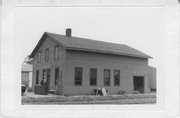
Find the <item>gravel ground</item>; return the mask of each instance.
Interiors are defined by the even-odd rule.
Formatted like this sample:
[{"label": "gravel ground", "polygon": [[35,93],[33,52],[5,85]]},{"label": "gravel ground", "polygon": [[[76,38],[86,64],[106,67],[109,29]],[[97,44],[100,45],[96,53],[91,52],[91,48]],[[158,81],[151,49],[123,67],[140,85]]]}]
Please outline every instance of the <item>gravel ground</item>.
[{"label": "gravel ground", "polygon": [[156,103],[156,93],[140,94],[135,94],[117,95],[99,96],[89,95],[71,96],[63,96],[50,94],[48,95],[36,95],[32,93],[26,93],[25,96],[22,96],[22,104],[152,104]]}]

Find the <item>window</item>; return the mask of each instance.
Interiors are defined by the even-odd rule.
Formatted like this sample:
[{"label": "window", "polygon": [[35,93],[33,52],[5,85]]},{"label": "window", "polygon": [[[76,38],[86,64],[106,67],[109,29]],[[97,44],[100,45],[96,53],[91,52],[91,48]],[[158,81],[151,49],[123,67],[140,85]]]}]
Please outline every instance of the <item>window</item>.
[{"label": "window", "polygon": [[46,62],[49,61],[49,49],[46,49],[45,52],[45,60]]},{"label": "window", "polygon": [[55,71],[55,85],[57,85],[59,77],[59,68],[56,68]]},{"label": "window", "polygon": [[43,69],[43,74],[42,72],[43,76],[42,74],[42,80],[46,79],[46,69]]},{"label": "window", "polygon": [[47,83],[46,84],[48,85],[48,89],[49,89],[50,81],[51,73],[51,69],[47,68],[49,69],[46,69],[46,81]]},{"label": "window", "polygon": [[36,84],[39,84],[39,70],[36,70]]},{"label": "window", "polygon": [[92,85],[96,86],[97,84],[97,69],[93,68],[92,68],[90,70],[90,85],[91,85],[94,86]]},{"label": "window", "polygon": [[104,86],[110,86],[110,70],[109,69],[105,69],[104,72]]},{"label": "window", "polygon": [[41,51],[39,51],[37,57],[38,55],[37,60],[38,63],[41,62]]},{"label": "window", "polygon": [[58,84],[62,85],[60,84],[62,84],[63,72],[64,71],[59,71],[59,79]]},{"label": "window", "polygon": [[82,85],[82,68],[80,67],[75,67],[75,83],[73,84],[78,85]]},{"label": "window", "polygon": [[114,84],[115,86],[119,86],[120,84],[120,70],[114,70]]},{"label": "window", "polygon": [[58,59],[59,57],[59,46],[55,46],[54,51],[54,59]]}]

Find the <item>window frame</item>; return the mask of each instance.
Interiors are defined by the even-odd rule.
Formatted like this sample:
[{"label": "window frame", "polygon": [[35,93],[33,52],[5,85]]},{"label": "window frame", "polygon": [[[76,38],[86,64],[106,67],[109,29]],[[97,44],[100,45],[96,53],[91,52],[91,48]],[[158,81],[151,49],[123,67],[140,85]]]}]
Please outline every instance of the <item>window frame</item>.
[{"label": "window frame", "polygon": [[[89,75],[89,85],[92,86],[97,86],[97,68],[90,68]],[[94,69],[96,73],[95,78],[91,78],[92,73],[91,75],[91,73]],[[90,83],[93,82],[91,81],[95,79],[95,84]]]},{"label": "window frame", "polygon": [[42,80],[47,79],[47,70],[45,69],[43,69],[42,74]]},{"label": "window frame", "polygon": [[[57,46],[54,46],[54,60],[57,60],[59,57],[59,45],[55,45]],[[56,47],[57,49],[57,58],[56,55]]]},{"label": "window frame", "polygon": [[[114,71],[114,86],[120,86],[120,70],[116,69]],[[119,74],[119,80],[118,78],[119,83],[117,85],[116,83],[115,72],[118,72]]]},{"label": "window frame", "polygon": [[41,61],[41,57],[42,51],[38,51],[37,56],[37,63],[40,63]]},{"label": "window frame", "polygon": [[40,84],[39,83],[39,70],[36,70],[36,85]]},{"label": "window frame", "polygon": [[[104,86],[109,86],[111,86],[111,70],[109,69],[104,69]],[[109,73],[109,78],[108,81],[109,79],[109,84],[107,85],[106,82],[107,81],[105,77],[105,71],[108,71]]]},{"label": "window frame", "polygon": [[[83,82],[83,68],[81,67],[75,67],[74,70],[74,86],[82,86]],[[76,76],[76,69],[80,69],[81,71],[81,76],[80,83],[82,84],[77,84],[76,81],[77,81]],[[79,81],[79,80],[78,79],[78,81]]]},{"label": "window frame", "polygon": [[45,49],[45,62],[48,62],[49,60],[49,48]]}]

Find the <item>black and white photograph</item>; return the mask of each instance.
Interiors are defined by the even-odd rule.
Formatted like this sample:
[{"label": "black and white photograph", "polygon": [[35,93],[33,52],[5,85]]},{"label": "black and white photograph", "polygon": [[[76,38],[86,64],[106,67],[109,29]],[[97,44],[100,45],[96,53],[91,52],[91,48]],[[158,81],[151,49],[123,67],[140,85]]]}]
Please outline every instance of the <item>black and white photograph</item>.
[{"label": "black and white photograph", "polygon": [[[48,0],[35,2],[30,0],[24,1],[20,0],[13,3],[5,2],[13,5],[9,8],[3,7],[2,34],[1,64],[2,70],[1,83],[2,87],[2,113],[7,114],[3,116],[26,116],[27,113],[35,117],[40,115],[49,117],[64,116],[72,116],[99,117],[108,116],[112,117],[123,116],[130,117],[134,116],[138,117],[149,116],[153,117],[172,116],[178,116],[179,112],[179,65],[179,57],[178,30],[179,22],[178,1],[172,2],[169,0],[153,0],[137,1],[129,0],[125,2],[124,0],[117,1],[97,0],[89,2],[85,2],[78,0],[76,2],[70,1],[66,1]],[[99,113],[100,111],[107,112],[107,115]],[[115,112],[114,114],[109,112]]]},{"label": "black and white photograph", "polygon": [[148,60],[153,58],[152,57],[124,44],[119,44],[100,41],[83,38],[76,37],[72,36],[72,29],[67,28],[64,35],[57,34],[45,32],[32,52],[26,59],[22,67],[22,97],[22,103],[25,104],[105,104],[136,104],[156,103],[156,68],[148,65]]},{"label": "black and white photograph", "polygon": [[[27,24],[27,28],[17,26],[21,30],[27,29],[27,34],[24,34],[25,38],[31,32],[30,36],[28,36],[29,43],[28,44],[30,52],[22,65],[22,104],[147,104],[156,103],[156,62],[162,48],[157,38],[163,39],[163,34],[162,30],[163,26],[163,20],[160,12],[155,12],[154,8],[146,8],[146,14],[139,8],[132,9],[125,8],[83,8],[86,12],[81,12],[81,8],[71,8],[67,12],[66,8],[51,8],[55,12],[50,12],[51,9],[46,12],[44,10],[37,12],[37,9],[33,14],[32,8],[27,8],[26,11],[21,11],[22,17],[17,18],[17,22],[21,22],[22,25]],[[129,46],[124,40],[128,40],[129,45],[132,41],[135,47],[142,48],[142,51]],[[34,26],[39,24],[38,20],[43,20],[42,26],[36,27]],[[34,20],[28,25],[29,20],[32,16]],[[32,35],[43,35],[34,39]],[[151,49],[159,46],[159,51]],[[70,28],[62,29],[66,26],[73,26]],[[23,13],[29,12],[30,9],[31,13],[27,15]],[[130,14],[123,14],[128,10]],[[140,14],[134,18],[133,14]],[[59,14],[55,18],[53,14]],[[21,38],[22,34],[16,36]],[[144,53],[143,50],[146,51],[149,55]],[[152,35],[147,38],[147,34]],[[41,15],[44,13],[48,13],[45,15]],[[91,18],[87,17],[91,14]],[[146,18],[142,18],[145,14]],[[46,19],[47,16],[51,18]],[[44,30],[46,32],[40,32]],[[92,37],[94,39],[88,39]]]}]

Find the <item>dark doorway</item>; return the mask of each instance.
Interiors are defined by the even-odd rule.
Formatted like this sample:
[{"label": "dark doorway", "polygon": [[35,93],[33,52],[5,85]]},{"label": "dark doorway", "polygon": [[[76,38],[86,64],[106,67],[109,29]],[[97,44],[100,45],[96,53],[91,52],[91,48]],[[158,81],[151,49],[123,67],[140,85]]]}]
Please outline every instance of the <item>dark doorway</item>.
[{"label": "dark doorway", "polygon": [[144,76],[134,76],[133,79],[134,87],[134,91],[137,91],[141,93],[144,93]]},{"label": "dark doorway", "polygon": [[55,71],[55,85],[58,85],[59,75],[59,68],[56,68]]},{"label": "dark doorway", "polygon": [[47,69],[47,88],[49,92],[50,84],[50,69]]}]

